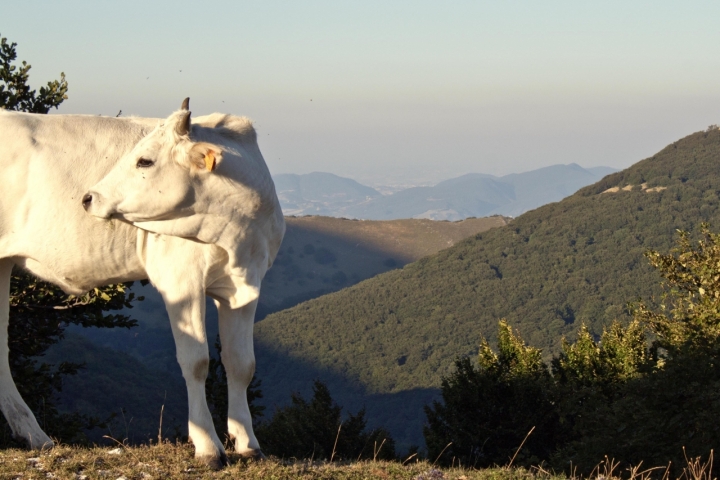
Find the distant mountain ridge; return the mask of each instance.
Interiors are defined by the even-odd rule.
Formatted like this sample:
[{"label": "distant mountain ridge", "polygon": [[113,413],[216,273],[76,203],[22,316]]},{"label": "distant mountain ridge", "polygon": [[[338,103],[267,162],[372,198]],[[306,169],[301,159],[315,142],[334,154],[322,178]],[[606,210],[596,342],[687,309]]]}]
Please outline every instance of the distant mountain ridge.
[{"label": "distant mountain ridge", "polygon": [[275,187],[285,216],[298,215],[313,215],[336,216],[333,212],[339,211],[346,207],[381,196],[381,194],[372,188],[361,184],[351,179],[324,172],[315,172],[303,175],[291,174],[281,174],[273,176]]},{"label": "distant mountain ridge", "polygon": [[558,201],[593,183],[616,170],[609,167],[584,168],[574,163],[567,165],[555,165],[527,172],[499,177],[486,174],[471,173],[441,182],[434,186],[411,187],[391,195],[382,195],[378,192],[353,180],[327,173],[317,172],[304,175],[282,174],[273,176],[283,210],[286,215],[319,215],[372,220],[390,220],[408,218],[456,221],[471,217],[480,217],[493,215],[516,216],[545,204]]}]

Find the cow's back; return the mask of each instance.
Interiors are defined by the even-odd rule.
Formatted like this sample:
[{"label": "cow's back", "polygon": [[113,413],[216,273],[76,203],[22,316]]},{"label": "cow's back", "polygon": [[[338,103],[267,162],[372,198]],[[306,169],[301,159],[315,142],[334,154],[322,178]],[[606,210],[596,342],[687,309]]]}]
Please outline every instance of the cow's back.
[{"label": "cow's back", "polygon": [[157,120],[115,118],[73,115],[36,115],[0,111],[0,153],[3,163],[0,176],[0,258],[11,257],[40,277],[58,284],[71,293],[79,293],[99,284],[142,277],[142,269],[136,254],[137,228],[115,220],[102,221],[85,214],[80,201],[84,193],[107,173],[119,158],[156,124]]}]

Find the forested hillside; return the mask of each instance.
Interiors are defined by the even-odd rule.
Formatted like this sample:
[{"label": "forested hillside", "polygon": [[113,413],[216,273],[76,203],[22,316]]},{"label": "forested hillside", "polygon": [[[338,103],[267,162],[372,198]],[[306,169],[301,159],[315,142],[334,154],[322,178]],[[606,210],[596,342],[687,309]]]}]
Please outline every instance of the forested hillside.
[{"label": "forested hillside", "polygon": [[267,403],[282,402],[293,389],[306,394],[314,378],[325,380],[340,403],[354,408],[366,404],[369,419],[388,426],[400,443],[421,442],[422,408],[434,394],[442,376],[451,373],[455,357],[477,353],[480,336],[495,338],[498,319],[505,317],[534,346],[542,348],[546,358],[558,350],[562,335],[572,336],[583,322],[597,335],[610,320],[624,318],[626,302],[642,297],[647,299],[658,293],[658,276],[642,256],[646,249],[669,250],[677,228],[692,229],[704,221],[719,225],[720,157],[720,132],[715,128],[686,137],[626,170],[611,175],[565,199],[524,214],[505,227],[490,230],[432,256],[341,291],[270,316],[256,326],[258,369]]}]

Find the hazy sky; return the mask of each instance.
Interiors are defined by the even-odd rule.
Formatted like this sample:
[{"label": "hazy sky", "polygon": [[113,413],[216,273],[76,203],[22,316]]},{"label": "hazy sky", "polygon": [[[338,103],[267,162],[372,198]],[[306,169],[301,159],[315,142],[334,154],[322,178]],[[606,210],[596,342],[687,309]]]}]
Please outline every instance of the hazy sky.
[{"label": "hazy sky", "polygon": [[0,9],[0,35],[18,43],[18,56],[32,65],[31,82],[36,88],[65,71],[70,86],[69,97],[58,112],[113,115],[117,113],[164,117],[179,106],[183,97],[190,96],[194,115],[218,111],[246,115],[255,120],[265,158],[273,173],[304,173],[320,170],[380,183],[433,178],[438,180],[469,172],[504,174],[560,163],[623,168],[651,155],[678,138],[720,122],[720,2],[666,1],[423,1],[202,1],[24,1],[5,2]]}]

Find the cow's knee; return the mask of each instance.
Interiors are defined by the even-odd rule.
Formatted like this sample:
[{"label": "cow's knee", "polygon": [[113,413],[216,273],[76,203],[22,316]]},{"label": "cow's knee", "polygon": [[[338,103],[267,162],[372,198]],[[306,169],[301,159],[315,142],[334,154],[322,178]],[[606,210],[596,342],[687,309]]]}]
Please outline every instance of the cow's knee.
[{"label": "cow's knee", "polygon": [[208,352],[183,352],[182,355],[178,355],[178,362],[181,368],[183,376],[187,382],[197,382],[204,383],[207,378],[209,369],[209,362],[210,358]]},{"label": "cow's knee", "polygon": [[209,364],[209,357],[205,357],[195,361],[192,371],[193,378],[197,381],[201,382],[205,382],[207,378],[208,374]]},{"label": "cow's knee", "polygon": [[222,355],[222,362],[226,372],[227,378],[246,386],[250,384],[255,371],[256,363],[253,355],[249,355],[245,352],[239,351],[235,349],[228,351],[223,348]]}]

